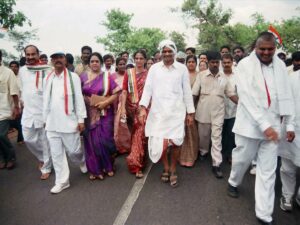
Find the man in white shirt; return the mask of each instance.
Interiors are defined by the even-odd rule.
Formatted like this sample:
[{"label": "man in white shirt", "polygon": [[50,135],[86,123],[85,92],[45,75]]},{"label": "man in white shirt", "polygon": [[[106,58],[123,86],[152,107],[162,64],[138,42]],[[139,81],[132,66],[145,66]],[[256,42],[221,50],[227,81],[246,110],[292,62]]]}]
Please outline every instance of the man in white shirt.
[{"label": "man in white shirt", "polygon": [[[296,136],[294,141],[292,142],[287,141],[284,134],[287,128],[285,119],[282,124],[282,137],[280,141],[278,154],[281,156],[281,161],[280,176],[282,184],[282,196],[280,200],[280,208],[284,211],[292,211],[293,207],[293,198],[295,193],[296,185],[297,170],[300,166],[300,97],[299,93],[300,85],[300,70],[291,73],[289,77],[293,96],[295,105],[295,116],[294,120],[295,130]],[[297,192],[296,190],[295,200],[300,208],[300,188],[299,186]]]},{"label": "man in white shirt", "polygon": [[10,125],[10,119],[15,118],[19,116],[19,103],[18,98],[19,90],[15,76],[13,71],[2,65],[2,52],[0,49],[0,170],[5,168],[10,169],[14,168],[15,164],[15,153],[12,145],[9,140],[7,136]]},{"label": "man in white shirt", "polygon": [[274,190],[276,174],[278,142],[279,139],[281,118],[287,119],[287,126],[286,139],[292,142],[295,136],[293,130],[292,117],[294,114],[292,96],[286,68],[284,64],[278,57],[274,55],[276,48],[276,41],[272,33],[264,32],[257,37],[255,49],[250,55],[239,62],[236,73],[237,87],[239,102],[237,109],[236,119],[233,130],[235,134],[236,147],[232,153],[232,167],[229,180],[228,195],[237,198],[239,194],[237,188],[241,183],[244,175],[255,155],[257,155],[257,159],[255,189],[255,210],[258,221],[262,224],[273,224],[272,216],[274,205],[275,190]]},{"label": "man in white shirt", "polygon": [[42,65],[39,61],[39,51],[37,47],[33,45],[29,45],[24,49],[26,60],[26,65],[22,67],[19,72],[20,79],[21,83],[21,97],[24,104],[24,107],[21,121],[23,134],[25,143],[28,149],[36,156],[40,163],[39,168],[42,174],[40,178],[43,180],[48,179],[50,175],[52,166],[49,147],[45,132],[43,120],[43,101],[44,81],[46,76],[50,71],[50,67],[47,65]]},{"label": "man in white shirt", "polygon": [[[231,154],[232,150],[235,146],[234,138],[234,134],[232,130],[235,120],[237,105],[237,104],[233,102],[226,96],[225,97],[225,112],[223,128],[222,133],[222,153],[230,164],[231,162]],[[228,79],[231,84],[232,88],[233,86],[236,91],[235,73],[234,75],[233,66],[233,56],[230,54],[224,54],[222,57],[222,62],[223,72],[224,74]]]},{"label": "man in white shirt", "polygon": [[[140,102],[140,113],[139,118],[141,123],[146,122],[145,131],[145,135],[149,137],[148,148],[150,158],[153,162],[157,162],[161,157],[164,165],[164,170],[161,179],[164,183],[170,181],[170,185],[175,188],[178,184],[176,170],[176,166],[180,147],[183,142],[185,133],[184,130],[185,120],[189,126],[193,122],[195,109],[194,107],[188,72],[186,67],[175,60],[177,50],[175,44],[169,40],[165,40],[160,43],[160,48],[163,60],[163,61],[155,64],[150,68]],[[167,150],[168,145],[172,146],[171,153],[171,164],[168,163]],[[149,105],[151,100],[151,107],[146,121],[146,109]]]},{"label": "man in white shirt", "polygon": [[80,79],[78,75],[66,69],[66,58],[64,52],[57,52],[51,55],[51,60],[55,70],[49,74],[46,79],[46,85],[44,97],[44,108],[43,115],[45,123],[45,128],[47,132],[47,137],[49,141],[53,164],[56,175],[55,186],[51,189],[51,193],[56,194],[69,187],[69,170],[67,158],[65,153],[67,153],[70,159],[74,162],[80,165],[80,168],[83,173],[87,172],[84,155],[81,149],[80,134],[84,129],[84,118],[86,118],[86,110],[83,98]]}]

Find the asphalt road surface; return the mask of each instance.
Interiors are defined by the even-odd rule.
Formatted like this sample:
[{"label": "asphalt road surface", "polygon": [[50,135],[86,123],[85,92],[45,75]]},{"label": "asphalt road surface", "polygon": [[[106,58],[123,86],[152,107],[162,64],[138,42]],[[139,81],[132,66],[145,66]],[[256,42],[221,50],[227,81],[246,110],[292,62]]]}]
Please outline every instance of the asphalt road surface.
[{"label": "asphalt road surface", "polygon": [[[70,179],[71,187],[56,195],[50,194],[50,190],[54,183],[54,171],[48,180],[42,182],[39,178],[40,174],[37,168],[37,161],[24,145],[15,145],[17,156],[17,167],[13,170],[0,170],[0,225],[128,225],[254,225],[258,224],[255,217],[254,206],[254,187],[255,177],[247,173],[240,188],[240,198],[234,199],[227,196],[227,181],[231,165],[223,164],[225,178],[220,180],[216,179],[211,172],[211,161],[208,157],[204,162],[197,161],[196,165],[192,168],[179,167],[178,172],[180,185],[176,188],[171,188],[169,184],[161,183],[159,178],[162,171],[162,165],[148,163],[145,179],[137,180],[128,172],[124,156],[118,157],[116,161],[116,175],[112,177],[106,177],[104,181],[90,181],[87,174],[82,174],[77,166],[70,163],[71,174]],[[283,212],[279,207],[279,200],[281,192],[281,184],[277,178],[275,207],[273,217],[277,225],[300,225],[300,207],[295,207],[292,213]],[[298,181],[300,176],[298,172]]]}]

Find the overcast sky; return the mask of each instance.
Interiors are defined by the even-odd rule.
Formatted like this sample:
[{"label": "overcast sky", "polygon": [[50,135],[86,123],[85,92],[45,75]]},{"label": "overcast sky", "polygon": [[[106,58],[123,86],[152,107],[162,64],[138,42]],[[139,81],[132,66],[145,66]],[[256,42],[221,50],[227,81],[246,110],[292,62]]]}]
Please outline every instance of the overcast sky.
[{"label": "overcast sky", "polygon": [[[179,13],[171,13],[169,8],[178,7],[182,4],[183,0],[17,0],[17,9],[22,11],[32,21],[32,29],[37,28],[39,40],[31,42],[38,46],[43,52],[49,55],[55,51],[60,50],[71,53],[75,55],[80,55],[80,48],[84,45],[90,45],[94,51],[105,53],[103,46],[96,42],[96,36],[104,36],[106,32],[105,28],[100,24],[105,18],[105,12],[113,8],[119,8],[125,12],[134,14],[131,25],[137,27],[155,27],[160,28],[166,32],[174,30],[186,33],[188,46],[192,46],[196,44],[196,40],[197,32],[187,28],[187,26]],[[295,8],[300,6],[300,0],[219,0],[224,8],[231,8],[234,13],[230,23],[240,22],[250,24],[251,22],[250,15],[256,12],[262,13],[266,19],[271,21],[284,19],[299,15],[299,11]],[[0,39],[0,47],[16,54],[12,48],[12,43],[9,42],[6,36],[6,40]]]}]

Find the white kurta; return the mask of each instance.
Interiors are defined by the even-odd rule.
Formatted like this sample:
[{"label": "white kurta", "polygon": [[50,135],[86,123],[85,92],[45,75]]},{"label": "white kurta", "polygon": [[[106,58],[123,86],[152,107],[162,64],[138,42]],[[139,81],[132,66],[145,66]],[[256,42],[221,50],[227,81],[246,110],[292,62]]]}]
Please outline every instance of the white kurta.
[{"label": "white kurta", "polygon": [[282,138],[279,145],[279,156],[291,160],[296,166],[300,167],[300,91],[299,93],[300,85],[300,72],[298,69],[298,71],[291,73],[289,77],[290,78],[291,88],[294,100],[295,108],[295,116],[293,119],[294,124],[295,128],[295,136],[296,134],[294,141],[290,143],[286,141],[286,123],[287,121],[285,119],[282,128]]},{"label": "white kurta", "polygon": [[[74,86],[74,96],[72,96],[72,89],[70,84],[69,75],[67,75],[68,105],[68,116],[65,112],[65,107],[64,84],[64,76],[63,72],[58,76],[53,73],[48,79],[45,90],[44,101],[44,108],[43,115],[46,125],[45,129],[48,131],[52,131],[66,133],[72,133],[77,132],[78,123],[83,123],[86,116],[86,110],[83,98],[80,79],[78,75],[72,72],[71,73],[72,78]],[[75,97],[75,103],[73,106],[73,97]],[[50,93],[52,86],[52,94]]]},{"label": "white kurta", "polygon": [[[56,176],[55,184],[60,185],[64,185],[69,183],[69,175],[70,173],[66,156],[66,152],[73,162],[83,164],[85,160],[84,155],[81,149],[80,137],[78,129],[78,123],[83,123],[86,116],[86,110],[83,98],[80,79],[78,75],[71,72],[74,90],[73,94],[68,72],[66,82],[67,82],[68,110],[68,115],[65,111],[64,76],[64,71],[61,74],[57,75],[53,72],[48,79],[46,85],[44,97],[44,110],[43,114],[46,125],[47,137],[49,141],[52,158]],[[75,102],[73,105],[73,98],[75,98]]]},{"label": "white kurta", "polygon": [[[36,87],[36,72],[28,70],[26,66],[22,66],[19,72],[19,75],[21,83],[21,98],[24,103],[24,107],[22,117],[22,126],[28,127],[41,128],[44,126],[43,117],[43,93],[46,76],[43,80],[41,72],[40,75],[38,87]],[[44,74],[50,73],[50,69]]]},{"label": "white kurta", "polygon": [[175,61],[170,67],[166,67],[162,61],[153,65],[149,70],[142,97],[139,104],[148,108],[151,100],[151,108],[146,123],[145,134],[148,138],[149,136],[169,139],[176,139],[184,137],[184,124],[186,113],[194,113],[195,111],[187,68],[183,65]]}]

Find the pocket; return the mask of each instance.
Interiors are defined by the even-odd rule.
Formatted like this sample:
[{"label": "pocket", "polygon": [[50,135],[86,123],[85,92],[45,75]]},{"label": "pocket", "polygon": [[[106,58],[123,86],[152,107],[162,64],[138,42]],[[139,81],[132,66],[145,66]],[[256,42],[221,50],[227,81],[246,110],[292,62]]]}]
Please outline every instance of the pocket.
[{"label": "pocket", "polygon": [[6,84],[6,82],[2,81],[0,81],[0,93],[7,93],[8,92],[8,88]]}]

